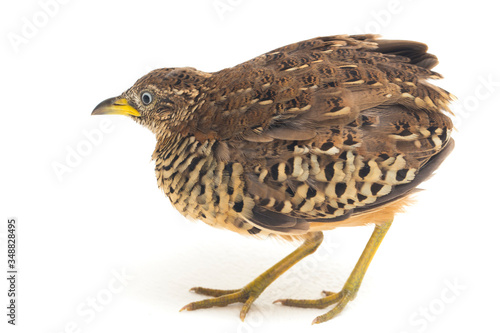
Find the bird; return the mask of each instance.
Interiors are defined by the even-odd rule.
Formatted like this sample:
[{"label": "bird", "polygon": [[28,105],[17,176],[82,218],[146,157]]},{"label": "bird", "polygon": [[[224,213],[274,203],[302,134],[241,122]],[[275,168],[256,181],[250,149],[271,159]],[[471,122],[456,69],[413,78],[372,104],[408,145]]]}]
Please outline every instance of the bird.
[{"label": "bird", "polygon": [[239,316],[243,321],[253,303],[268,286],[292,266],[315,251],[322,242],[323,232],[341,227],[372,225],[374,229],[356,265],[340,292],[327,292],[319,299],[279,299],[274,303],[293,307],[331,309],[314,319],[313,325],[335,318],[355,298],[370,263],[396,215],[409,205],[420,184],[431,176],[453,149],[451,110],[449,106],[455,96],[428,81],[443,78],[432,69],[438,64],[437,57],[429,53],[426,44],[414,41],[384,39],[377,35],[359,35],[338,35],[313,38],[277,48],[238,65],[215,72],[206,72],[190,67],[164,68],[153,70],[120,95],[103,101],[93,110],[92,115],[116,114],[124,115],[151,130],[156,137],[156,145],[152,154],[158,186],[170,200],[171,204],[186,218],[248,236],[302,242],[296,250],[240,289],[225,290],[197,287],[190,290],[210,298],[186,304],[181,310],[194,310],[243,303]]}]

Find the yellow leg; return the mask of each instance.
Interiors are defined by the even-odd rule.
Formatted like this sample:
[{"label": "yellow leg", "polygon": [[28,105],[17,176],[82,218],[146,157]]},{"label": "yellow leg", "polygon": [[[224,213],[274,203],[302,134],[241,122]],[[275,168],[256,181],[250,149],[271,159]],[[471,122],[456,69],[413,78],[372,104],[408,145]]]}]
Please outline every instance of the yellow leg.
[{"label": "yellow leg", "polygon": [[189,311],[204,308],[208,308],[216,306],[224,306],[238,302],[244,303],[240,313],[241,320],[243,321],[252,304],[267,287],[275,280],[292,266],[302,259],[315,251],[321,243],[323,239],[323,234],[319,232],[308,234],[303,244],[293,252],[241,289],[225,290],[211,289],[199,287],[192,288],[191,291],[204,295],[213,296],[214,298],[191,303],[183,307],[180,311],[187,310]]},{"label": "yellow leg", "polygon": [[333,309],[323,315],[316,317],[312,324],[321,323],[330,320],[340,313],[345,307],[347,303],[355,298],[367,269],[385,235],[393,222],[391,221],[381,225],[377,225],[374,230],[362,254],[341,291],[337,293],[327,292],[323,292],[326,297],[315,300],[305,300],[283,299],[275,301],[274,303],[281,303],[282,305],[306,308],[324,308],[330,305],[337,304]]}]

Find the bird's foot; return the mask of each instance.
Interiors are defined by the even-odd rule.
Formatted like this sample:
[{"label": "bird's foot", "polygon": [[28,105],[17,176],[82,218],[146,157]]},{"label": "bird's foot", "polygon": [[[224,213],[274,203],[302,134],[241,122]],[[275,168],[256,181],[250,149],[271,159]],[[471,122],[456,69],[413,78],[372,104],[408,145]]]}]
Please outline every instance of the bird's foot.
[{"label": "bird's foot", "polygon": [[205,308],[210,308],[216,306],[222,307],[236,302],[244,303],[240,313],[240,319],[243,321],[250,308],[253,303],[267,287],[277,278],[297,262],[306,256],[314,252],[321,242],[323,238],[322,232],[316,232],[307,234],[303,244],[289,255],[263,273],[254,280],[241,289],[225,290],[213,289],[198,287],[192,288],[191,291],[200,294],[215,297],[212,299],[208,299],[188,304],[181,309],[181,311],[186,310],[190,311]]},{"label": "bird's foot", "polygon": [[212,289],[200,287],[196,287],[189,290],[198,294],[216,297],[211,299],[207,299],[200,301],[190,303],[183,307],[180,311],[186,310],[189,311],[205,308],[209,308],[217,306],[220,307],[239,302],[244,304],[240,312],[240,318],[243,322],[251,306],[265,288],[253,282],[240,289],[226,290]]},{"label": "bird's foot", "polygon": [[376,225],[374,230],[361,256],[352,272],[341,291],[337,293],[323,291],[325,297],[314,300],[305,300],[281,299],[273,302],[288,306],[307,308],[318,308],[322,309],[330,305],[337,304],[334,308],[326,313],[314,319],[313,324],[321,323],[329,320],[340,314],[349,301],[354,300],[360,287],[362,281],[368,267],[377,249],[391,225],[392,220],[382,225]]},{"label": "bird's foot", "polygon": [[313,320],[312,324],[316,324],[324,322],[329,320],[333,318],[339,314],[344,309],[348,302],[354,300],[357,291],[350,288],[344,288],[338,293],[323,291],[324,297],[319,299],[311,300],[282,299],[277,300],[273,303],[279,303],[286,306],[306,308],[317,308],[322,309],[334,304],[337,304],[333,309],[322,315],[317,317]]}]

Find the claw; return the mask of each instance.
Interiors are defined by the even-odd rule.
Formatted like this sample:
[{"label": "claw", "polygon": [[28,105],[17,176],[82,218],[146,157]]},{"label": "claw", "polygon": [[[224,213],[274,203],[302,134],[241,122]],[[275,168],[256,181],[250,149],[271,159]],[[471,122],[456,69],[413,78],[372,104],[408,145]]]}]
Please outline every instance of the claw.
[{"label": "claw", "polygon": [[240,312],[240,317],[241,321],[244,321],[245,317],[254,301],[255,301],[256,297],[250,295],[244,304]]},{"label": "claw", "polygon": [[190,311],[192,310],[192,306],[191,308],[192,303],[190,303],[186,305],[179,310],[179,312],[186,311],[184,310]]}]

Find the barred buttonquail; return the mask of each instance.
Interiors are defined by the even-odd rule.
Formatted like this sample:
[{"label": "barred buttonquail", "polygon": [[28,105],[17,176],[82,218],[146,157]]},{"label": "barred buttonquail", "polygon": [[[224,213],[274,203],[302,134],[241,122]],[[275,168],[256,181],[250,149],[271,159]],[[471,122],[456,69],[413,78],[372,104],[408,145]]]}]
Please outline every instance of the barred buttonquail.
[{"label": "barred buttonquail", "polygon": [[426,79],[439,79],[441,75],[431,70],[438,62],[434,55],[426,53],[427,45],[418,42],[380,39],[373,35],[341,35],[311,39],[276,49],[237,66],[209,74],[192,68],[166,68],[154,70],[140,79],[128,90],[118,97],[105,100],[96,107],[92,114],[122,114],[149,128],[156,136],[157,144],[153,154],[158,185],[170,199],[175,208],[187,217],[246,235],[279,237],[287,240],[302,239],[303,245],[243,288],[234,290],[219,290],[197,287],[192,290],[214,298],[188,304],[183,311],[244,302],[240,315],[243,320],[251,305],[270,283],[301,259],[315,251],[322,241],[322,231],[344,226],[375,225],[374,231],[350,277],[339,293],[326,292],[325,297],[317,300],[278,300],[282,305],[322,308],[335,304],[332,310],[316,318],[314,324],[334,318],[355,297],[368,266],[397,212],[401,211],[418,185],[432,174],[454,147],[450,136],[453,125],[449,117],[444,114],[452,97],[450,93],[429,83]]}]

